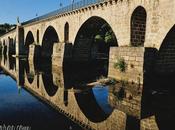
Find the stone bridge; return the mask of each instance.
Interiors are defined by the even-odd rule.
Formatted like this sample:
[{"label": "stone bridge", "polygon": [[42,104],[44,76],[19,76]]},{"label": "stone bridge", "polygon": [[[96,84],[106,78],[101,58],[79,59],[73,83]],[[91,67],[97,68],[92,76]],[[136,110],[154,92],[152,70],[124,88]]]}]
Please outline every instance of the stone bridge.
[{"label": "stone bridge", "polygon": [[[173,80],[175,69],[175,25],[175,16],[174,12],[175,1],[165,0],[84,0],[58,10],[22,23],[17,23],[17,27],[9,32],[0,37],[0,40],[2,48],[2,55],[9,57],[10,56],[14,56],[22,58],[27,57],[36,68],[36,62],[44,63],[44,59],[51,61],[51,64],[58,67],[67,66],[78,71],[88,68],[96,68],[92,71],[99,72],[94,78],[102,76],[110,77],[138,84],[137,93],[141,94],[133,100],[138,102],[136,110],[139,110],[138,118],[142,119],[147,116],[146,112],[143,110],[147,104],[149,92],[157,88],[155,84],[153,86],[152,81],[156,82],[160,82]],[[115,64],[120,64],[121,58],[125,67],[125,72],[121,72],[120,69],[116,69]],[[20,78],[19,71],[15,74],[17,78]],[[20,70],[19,64],[16,70]],[[171,86],[169,90],[173,89]]]},{"label": "stone bridge", "polygon": [[[112,55],[115,50],[113,47],[119,49],[125,47],[139,47],[145,50],[145,48],[152,48],[162,52],[164,57],[169,57],[167,53],[163,53],[167,50],[172,52],[172,48],[168,49],[172,44],[168,43],[172,41],[172,36],[174,32],[174,21],[175,17],[173,13],[174,11],[174,2],[165,0],[156,0],[152,1],[146,0],[90,0],[85,0],[48,14],[28,21],[23,23],[18,23],[17,27],[11,31],[0,37],[2,47],[4,48],[3,53],[9,55],[13,54],[16,55],[29,55],[29,45],[34,45],[33,49],[37,46],[41,47],[42,56],[54,56],[61,57],[63,58],[61,54],[65,53],[67,48],[68,52],[63,56],[79,60],[84,59],[95,59],[102,54],[108,55],[109,49],[104,48],[112,47],[111,51],[111,63],[115,59]],[[172,69],[172,62],[167,58],[164,62],[160,57],[157,64],[162,63],[159,67],[162,67],[161,72],[168,68]],[[104,36],[109,34],[112,38],[107,41],[109,45],[97,45],[99,38],[105,39]],[[140,57],[136,58],[136,54],[130,55],[124,53],[123,56],[126,60],[131,59],[131,61],[138,60],[142,61]],[[138,71],[142,70],[138,63],[135,64]],[[31,48],[30,54],[34,55]],[[56,43],[62,43],[60,44],[55,44]],[[62,67],[62,62],[60,64]]]}]

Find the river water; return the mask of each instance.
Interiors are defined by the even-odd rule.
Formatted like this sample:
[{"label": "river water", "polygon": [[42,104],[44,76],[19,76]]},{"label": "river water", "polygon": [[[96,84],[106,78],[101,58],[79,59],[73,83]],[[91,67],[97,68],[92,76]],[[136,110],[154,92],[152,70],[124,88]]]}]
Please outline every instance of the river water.
[{"label": "river water", "polygon": [[1,100],[0,107],[0,122],[1,126],[6,125],[6,126],[10,126],[14,125],[15,126],[19,125],[31,127],[31,129],[35,129],[50,130],[58,129],[67,130],[72,129],[77,130],[81,130],[82,128],[77,125],[67,118],[62,114],[59,113],[47,105],[27,91],[23,88],[18,88],[16,81],[10,77],[11,76],[4,74],[1,70],[0,81],[0,102]]},{"label": "river water", "polygon": [[[22,58],[20,59],[6,56],[1,58],[0,77],[0,130],[10,127],[10,130],[17,130],[17,128],[23,128],[23,130],[87,130],[91,129],[100,130],[138,130],[142,127],[155,128],[162,130],[166,130],[175,127],[173,126],[175,111],[174,112],[175,104],[173,101],[175,97],[173,91],[166,89],[161,90],[162,87],[156,88],[151,87],[149,97],[141,94],[137,88],[138,84],[127,85],[123,91],[120,83],[114,86],[86,85],[96,81],[101,75],[105,75],[107,71],[103,71],[103,65],[100,67],[93,67],[97,64],[88,64],[64,65],[63,67],[59,67],[48,60],[39,61],[38,63]],[[166,84],[161,83],[162,86],[170,86],[171,82],[166,82]],[[142,111],[140,112],[141,98],[142,96]],[[143,106],[143,98],[147,102]],[[150,82],[152,86],[159,86],[157,85]],[[145,115],[140,118],[141,113]],[[173,83],[174,79],[172,79]]]},{"label": "river water", "polygon": [[113,113],[113,108],[108,101],[109,95],[109,90],[108,86],[96,86],[88,88],[85,84],[91,81],[93,76],[88,75],[89,71],[79,71],[78,73],[70,72],[66,75],[63,68],[53,67],[50,62],[45,63],[38,66],[36,66],[25,59],[18,59],[10,57],[2,57],[1,61],[0,82],[0,128],[11,126],[17,128],[18,126],[22,126],[27,129],[38,130],[40,129],[45,130],[56,130],[54,129],[66,130],[97,129],[95,128],[104,129],[111,129],[117,127],[112,124],[116,123],[114,119],[112,122],[113,116],[110,115]]}]

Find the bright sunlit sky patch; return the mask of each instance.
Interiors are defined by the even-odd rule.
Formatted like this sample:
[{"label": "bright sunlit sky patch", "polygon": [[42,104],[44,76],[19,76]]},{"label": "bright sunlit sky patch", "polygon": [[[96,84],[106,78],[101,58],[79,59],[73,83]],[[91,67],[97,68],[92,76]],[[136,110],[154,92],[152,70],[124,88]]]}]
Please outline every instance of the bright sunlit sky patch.
[{"label": "bright sunlit sky patch", "polygon": [[[23,22],[31,19],[36,17],[37,15],[39,16],[50,12],[60,8],[60,3],[62,3],[62,7],[66,6],[67,5],[72,3],[72,0],[0,0],[0,6],[1,4],[0,11],[0,24],[5,23],[17,24],[16,23],[16,19],[18,15],[21,23],[22,22]],[[74,2],[78,1],[80,0],[74,0]]]}]

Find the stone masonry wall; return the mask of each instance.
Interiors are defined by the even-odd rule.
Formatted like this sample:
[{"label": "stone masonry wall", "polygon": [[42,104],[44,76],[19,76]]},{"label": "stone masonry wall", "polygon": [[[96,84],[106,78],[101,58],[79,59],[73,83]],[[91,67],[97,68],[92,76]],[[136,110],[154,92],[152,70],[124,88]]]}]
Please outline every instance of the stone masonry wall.
[{"label": "stone masonry wall", "polygon": [[54,43],[53,51],[52,58],[52,63],[53,65],[61,67],[63,64],[64,55],[65,47],[65,43]]},{"label": "stone masonry wall", "polygon": [[[112,77],[118,80],[126,80],[130,82],[138,83],[139,84],[143,84],[143,70],[144,52],[144,48],[142,47],[137,47],[139,48],[133,47],[112,47],[111,49],[110,47],[110,51],[109,68],[109,77]],[[120,58],[123,58],[127,66],[125,72],[120,72],[119,69],[115,68],[114,65]]]}]

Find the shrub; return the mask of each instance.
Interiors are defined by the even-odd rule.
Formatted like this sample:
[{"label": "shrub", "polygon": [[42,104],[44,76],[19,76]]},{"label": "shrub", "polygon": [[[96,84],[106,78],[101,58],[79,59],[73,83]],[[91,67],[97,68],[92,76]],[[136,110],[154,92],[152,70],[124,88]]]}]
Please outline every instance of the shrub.
[{"label": "shrub", "polygon": [[124,59],[125,58],[120,58],[120,60],[119,58],[115,64],[114,62],[114,68],[119,69],[120,72],[125,72],[127,67],[127,65]]}]

